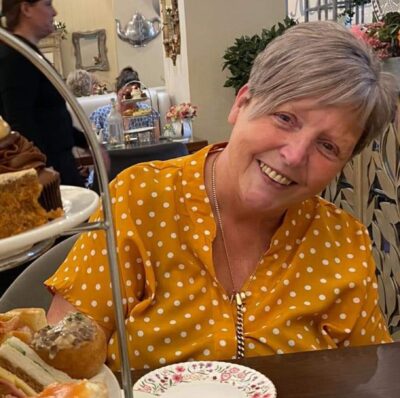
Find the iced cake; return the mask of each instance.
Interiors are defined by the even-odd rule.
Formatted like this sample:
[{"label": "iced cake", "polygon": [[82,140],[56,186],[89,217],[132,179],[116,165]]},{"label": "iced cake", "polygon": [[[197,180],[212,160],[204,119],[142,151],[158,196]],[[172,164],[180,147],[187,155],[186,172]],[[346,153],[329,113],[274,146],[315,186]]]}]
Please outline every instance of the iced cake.
[{"label": "iced cake", "polygon": [[60,215],[62,214],[62,204],[60,190],[60,177],[58,172],[51,168],[46,167],[46,156],[31,142],[17,132],[12,131],[6,122],[0,116],[0,174],[11,173],[23,170],[35,169],[42,189],[39,199],[39,203],[48,211],[54,211],[59,209]]}]

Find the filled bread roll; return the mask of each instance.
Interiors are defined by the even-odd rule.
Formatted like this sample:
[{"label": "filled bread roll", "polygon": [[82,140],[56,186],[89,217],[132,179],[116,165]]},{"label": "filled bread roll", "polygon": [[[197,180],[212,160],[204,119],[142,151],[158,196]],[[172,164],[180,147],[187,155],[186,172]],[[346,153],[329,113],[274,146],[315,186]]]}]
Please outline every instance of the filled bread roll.
[{"label": "filled bread roll", "polygon": [[92,320],[86,316],[80,313],[70,313],[65,318],[55,325],[51,326],[49,325],[39,331],[35,334],[31,344],[33,348],[43,360],[55,368],[63,371],[73,378],[81,379],[90,378],[98,373],[106,358],[107,345],[105,335],[102,329]]}]

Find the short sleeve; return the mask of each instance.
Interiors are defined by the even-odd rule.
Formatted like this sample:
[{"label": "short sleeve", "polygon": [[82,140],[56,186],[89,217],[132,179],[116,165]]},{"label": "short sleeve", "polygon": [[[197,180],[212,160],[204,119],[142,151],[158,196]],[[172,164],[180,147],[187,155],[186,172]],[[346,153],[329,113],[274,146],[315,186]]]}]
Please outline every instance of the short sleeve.
[{"label": "short sleeve", "polygon": [[376,265],[371,250],[371,243],[366,231],[365,230],[366,243],[366,247],[368,251],[367,259],[363,264],[369,270],[367,277],[362,281],[365,286],[365,292],[364,301],[361,307],[359,315],[350,335],[348,340],[352,346],[363,345],[386,343],[393,341],[390,335],[384,318],[378,303],[378,286],[375,273]]},{"label": "short sleeve", "polygon": [[[89,315],[105,328],[111,331],[115,329],[114,314],[115,314],[113,301],[105,231],[92,231],[81,235],[64,262],[52,277],[44,283],[53,293],[58,293],[80,311]],[[140,248],[140,241],[135,226],[130,224],[129,211],[129,202],[120,199],[126,194],[124,186],[128,185],[123,175],[109,184],[117,230],[117,245],[116,249],[119,259],[122,284],[122,293],[125,317],[144,298],[146,290],[146,273],[144,269],[145,255]],[[100,221],[102,217],[101,208],[91,217],[91,221]]]},{"label": "short sleeve", "polygon": [[364,226],[361,226],[356,236],[353,236],[354,245],[357,249],[356,256],[359,266],[348,268],[354,275],[353,281],[349,282],[345,288],[337,289],[342,291],[341,298],[335,302],[336,304],[332,311],[332,319],[325,321],[323,327],[325,336],[330,336],[333,340],[332,344],[336,344],[338,347],[357,346],[391,342],[392,340],[387,327],[378,303],[378,286],[375,274],[375,264],[372,253],[372,247],[368,232]]}]

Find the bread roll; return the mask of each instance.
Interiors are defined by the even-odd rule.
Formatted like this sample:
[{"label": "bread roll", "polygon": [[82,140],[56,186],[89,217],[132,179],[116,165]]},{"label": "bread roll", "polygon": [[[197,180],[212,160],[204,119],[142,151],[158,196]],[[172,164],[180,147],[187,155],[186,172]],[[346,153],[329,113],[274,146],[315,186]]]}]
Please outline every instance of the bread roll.
[{"label": "bread roll", "polygon": [[36,398],[107,398],[108,396],[107,388],[104,383],[98,382],[92,382],[85,380],[80,381],[68,383],[58,384],[54,384],[48,387],[41,392]]},{"label": "bread roll", "polygon": [[86,316],[80,313],[70,313],[61,321],[57,324],[53,326],[48,325],[35,334],[32,343],[33,348],[43,360],[55,368],[63,371],[73,378],[82,379],[90,378],[97,374],[104,363],[106,358],[107,345],[105,335],[102,329],[92,320]]}]

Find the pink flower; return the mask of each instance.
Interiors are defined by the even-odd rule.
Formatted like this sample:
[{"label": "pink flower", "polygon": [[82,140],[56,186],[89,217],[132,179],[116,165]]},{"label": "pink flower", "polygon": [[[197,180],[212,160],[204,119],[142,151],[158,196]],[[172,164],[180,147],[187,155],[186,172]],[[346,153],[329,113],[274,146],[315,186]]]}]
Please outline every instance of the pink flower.
[{"label": "pink flower", "polygon": [[362,25],[352,25],[351,29],[350,30],[356,37],[366,42],[368,41],[368,36],[364,29],[363,29]]},{"label": "pink flower", "polygon": [[233,367],[230,369],[230,373],[238,373],[239,372],[239,368],[235,367]]},{"label": "pink flower", "polygon": [[379,59],[384,59],[390,57],[389,48],[390,50],[390,43],[381,41],[379,37],[379,31],[383,28],[384,24],[383,22],[377,22],[361,25],[353,25],[350,30],[355,36],[369,45],[372,49]]},{"label": "pink flower", "polygon": [[183,378],[182,374],[175,374],[172,376],[172,380],[177,383],[181,382]]},{"label": "pink flower", "polygon": [[187,118],[192,119],[197,116],[197,106],[195,106],[190,103],[182,103],[180,104],[171,106],[167,113],[166,112],[166,117],[167,121],[173,122],[178,120],[187,119]]},{"label": "pink flower", "polygon": [[183,372],[185,371],[185,367],[181,366],[176,366],[175,369],[177,372]]},{"label": "pink flower", "polygon": [[224,381],[229,380],[231,378],[231,374],[228,372],[225,372],[221,373],[221,380]]}]

